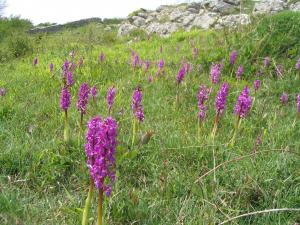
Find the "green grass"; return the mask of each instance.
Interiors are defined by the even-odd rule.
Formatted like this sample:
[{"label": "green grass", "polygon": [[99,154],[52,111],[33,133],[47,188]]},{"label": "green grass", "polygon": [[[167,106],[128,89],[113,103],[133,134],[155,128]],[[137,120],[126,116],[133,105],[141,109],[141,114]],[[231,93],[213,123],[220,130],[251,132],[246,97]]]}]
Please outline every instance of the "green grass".
[{"label": "green grass", "polygon": [[[79,114],[75,108],[79,86],[83,81],[92,85],[96,84],[99,90],[97,104],[90,103],[84,123],[97,113],[106,118],[107,112],[105,98],[107,89],[113,85],[118,89],[113,114],[119,125],[119,152],[137,151],[137,156],[118,159],[117,178],[111,198],[106,198],[104,204],[105,224],[216,224],[239,214],[272,208],[300,208],[300,150],[300,119],[296,112],[295,99],[300,90],[294,66],[298,56],[288,57],[284,54],[269,55],[272,59],[271,67],[264,71],[264,75],[260,77],[262,84],[250,114],[242,123],[236,143],[232,148],[228,144],[233,132],[236,119],[232,112],[238,95],[245,85],[249,86],[253,95],[252,85],[266,55],[260,51],[263,40],[256,31],[256,26],[241,28],[238,32],[218,31],[205,31],[179,32],[166,39],[157,38],[129,43],[126,38],[104,42],[97,38],[100,33],[91,26],[79,29],[67,31],[49,36],[35,36],[33,53],[1,64],[0,77],[0,87],[6,88],[7,94],[0,98],[0,224],[80,224],[80,217],[88,189],[88,176],[83,145],[78,145],[77,141]],[[74,72],[75,84],[72,88],[72,103],[70,111],[71,143],[63,143],[63,115],[59,107],[59,100],[61,85],[59,68],[73,48],[76,53],[75,58],[84,57],[84,65]],[[213,125],[215,97],[220,85],[212,86],[210,81],[209,68],[212,62],[218,62],[224,58],[226,64],[220,83],[228,81],[230,88],[226,112],[220,121],[217,135],[213,144],[209,137]],[[148,144],[139,149],[127,150],[130,145],[132,116],[130,106],[132,92],[137,85],[142,86],[145,121],[139,128],[139,134],[151,130],[156,133]],[[141,71],[133,72],[127,63],[133,49],[144,59],[155,61],[164,59],[166,63],[165,74],[155,79],[153,84],[148,84],[148,75]],[[282,212],[248,217],[234,221],[238,224],[293,224],[300,221],[299,212]],[[217,184],[213,180],[213,173],[196,183],[198,178],[213,167],[212,152],[215,148],[217,164],[252,153],[256,138],[262,128],[264,132],[259,151],[278,149],[283,150],[264,153],[229,164],[216,171]],[[200,84],[207,84],[213,88],[210,96],[208,114],[198,139],[197,133],[197,104],[196,95]],[[183,57],[194,65],[193,73],[187,75],[180,89],[180,106],[175,105],[176,87],[175,78]],[[239,55],[235,70],[239,64],[245,65],[245,74],[241,82],[237,82],[228,64],[229,52],[234,49],[238,50]],[[284,78],[277,79],[274,72],[274,63],[282,63],[285,68]],[[284,90],[289,94],[289,103],[283,107],[278,99]],[[96,199],[94,199],[90,217],[91,224],[96,222]],[[200,56],[193,60],[191,42],[199,48]],[[107,59],[104,64],[98,64],[98,55],[103,50]],[[50,61],[55,65],[55,76],[51,77],[49,70]],[[36,55],[40,61],[35,68],[31,63]],[[149,74],[155,74],[157,66],[152,63]],[[203,67],[201,74],[196,68],[200,63]],[[163,53],[158,51],[163,46]]]}]

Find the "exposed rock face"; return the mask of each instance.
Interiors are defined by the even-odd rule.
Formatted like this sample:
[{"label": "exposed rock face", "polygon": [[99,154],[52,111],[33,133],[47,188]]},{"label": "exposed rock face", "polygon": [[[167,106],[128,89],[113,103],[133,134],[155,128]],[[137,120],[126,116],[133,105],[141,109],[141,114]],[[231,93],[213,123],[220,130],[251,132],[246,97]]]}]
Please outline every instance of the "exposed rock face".
[{"label": "exposed rock face", "polygon": [[229,26],[236,26],[240,24],[245,24],[250,23],[250,17],[245,14],[232,16],[230,15],[239,13],[240,0],[200,0],[200,1],[187,4],[173,5],[163,5],[152,11],[142,9],[132,14],[135,14],[128,17],[126,21],[119,27],[119,35],[125,35],[136,29],[142,29],[149,34],[155,33],[161,36],[166,36],[180,29],[189,30],[194,27],[203,29],[218,28]]},{"label": "exposed rock face", "polygon": [[192,27],[202,28],[203,29],[207,29],[211,27],[215,24],[219,17],[219,14],[212,12],[203,12],[195,18],[192,24]]},{"label": "exposed rock face", "polygon": [[216,28],[229,27],[237,27],[239,25],[245,25],[250,23],[250,19],[249,15],[245,14],[238,14],[234,15],[231,15],[225,16],[219,19],[218,23],[218,27],[217,25]]},{"label": "exposed rock face", "polygon": [[293,4],[290,5],[289,9],[293,11],[300,11],[300,1],[298,2],[297,2]]},{"label": "exposed rock face", "polygon": [[129,23],[125,23],[123,24],[119,27],[118,34],[118,35],[122,36],[120,35],[127,35],[133,30],[137,29],[138,27],[135,26]]},{"label": "exposed rock face", "polygon": [[262,14],[263,13],[273,13],[278,12],[284,10],[287,5],[287,1],[285,0],[263,0],[261,1],[256,3],[254,7],[254,13]]},{"label": "exposed rock face", "polygon": [[[203,29],[219,29],[227,27],[234,28],[240,25],[246,25],[251,22],[250,15],[240,13],[241,0],[197,0],[199,1],[186,4],[174,5],[163,5],[152,11],[143,9],[137,12],[134,16],[130,16],[120,27],[119,32],[120,35],[127,34],[134,29],[143,29],[149,34],[155,33],[161,36],[167,36],[179,29],[183,29],[188,31],[192,29],[193,27]],[[289,0],[255,0],[256,2],[253,9],[253,14],[274,13],[288,9],[294,11],[300,11],[300,0],[289,4]]]},{"label": "exposed rock face", "polygon": [[146,32],[149,34],[155,33],[159,35],[160,36],[167,36],[172,33],[176,31],[180,28],[180,25],[177,23],[168,22],[166,23],[161,24],[161,23],[154,22],[152,23],[146,27]]}]

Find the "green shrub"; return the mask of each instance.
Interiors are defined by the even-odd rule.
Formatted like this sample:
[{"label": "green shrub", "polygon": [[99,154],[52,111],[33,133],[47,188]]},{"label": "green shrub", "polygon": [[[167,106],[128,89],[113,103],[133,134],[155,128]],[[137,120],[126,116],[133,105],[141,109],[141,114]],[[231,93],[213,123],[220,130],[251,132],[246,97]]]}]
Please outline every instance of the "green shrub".
[{"label": "green shrub", "polygon": [[17,58],[25,55],[26,53],[31,52],[32,48],[31,42],[30,41],[28,37],[24,35],[16,35],[14,38],[10,38],[8,42],[8,46],[10,51],[16,59]]},{"label": "green shrub", "polygon": [[0,42],[4,40],[5,38],[13,33],[18,32],[24,32],[31,28],[33,26],[31,22],[28,20],[21,19],[17,17],[13,17],[11,18],[1,18],[0,21]]}]

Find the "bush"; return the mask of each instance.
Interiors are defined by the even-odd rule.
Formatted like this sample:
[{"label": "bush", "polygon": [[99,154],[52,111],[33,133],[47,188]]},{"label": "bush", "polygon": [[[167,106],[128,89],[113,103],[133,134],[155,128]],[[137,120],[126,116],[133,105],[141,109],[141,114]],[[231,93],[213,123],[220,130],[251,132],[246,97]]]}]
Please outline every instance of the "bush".
[{"label": "bush", "polygon": [[13,35],[8,37],[1,42],[0,47],[0,62],[5,62],[14,58],[18,58],[23,56],[28,53],[32,52],[32,41],[24,34],[15,34]]},{"label": "bush", "polygon": [[9,49],[10,51],[16,59],[17,58],[25,55],[26,53],[31,52],[32,48],[31,42],[30,41],[28,37],[24,35],[17,35],[13,38],[9,39],[8,44]]},{"label": "bush", "polygon": [[33,27],[32,23],[28,20],[21,19],[17,17],[14,17],[10,18],[1,18],[0,21],[0,43],[8,36],[16,32],[24,32]]}]

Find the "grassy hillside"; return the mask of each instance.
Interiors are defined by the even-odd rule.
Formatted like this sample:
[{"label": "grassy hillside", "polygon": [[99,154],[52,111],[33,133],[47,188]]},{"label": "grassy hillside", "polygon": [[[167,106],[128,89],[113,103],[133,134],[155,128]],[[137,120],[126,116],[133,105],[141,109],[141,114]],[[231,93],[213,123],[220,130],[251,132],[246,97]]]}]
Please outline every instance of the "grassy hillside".
[{"label": "grassy hillside", "polygon": [[[20,36],[28,41],[30,48],[20,56],[4,58],[1,62],[0,79],[0,88],[5,88],[6,94],[0,98],[0,224],[80,224],[82,211],[89,187],[89,178],[84,147],[84,134],[79,135],[80,114],[75,107],[80,85],[84,82],[99,89],[96,101],[89,101],[86,114],[83,118],[84,124],[95,115],[108,116],[106,97],[107,89],[113,86],[117,89],[116,99],[112,109],[112,115],[118,122],[117,177],[111,197],[104,200],[104,224],[217,224],[230,218],[244,213],[276,208],[300,209],[300,116],[297,112],[296,97],[300,91],[300,72],[294,68],[300,54],[299,38],[300,26],[300,14],[286,12],[270,17],[260,18],[251,26],[233,30],[179,32],[168,38],[148,37],[141,32],[135,32],[131,37],[118,38],[115,31],[104,32],[93,25],[52,35]],[[60,108],[60,94],[62,86],[61,67],[66,59],[77,63],[82,58],[84,63],[73,70],[74,84],[71,88],[72,102],[68,111],[71,140],[66,144],[63,139],[64,115]],[[133,116],[131,110],[131,96],[137,85],[142,88],[145,119],[138,127],[137,137],[148,131],[155,132],[148,144],[140,146],[137,142],[131,147]],[[228,224],[294,224],[300,221],[299,211],[287,211],[243,217]],[[238,117],[233,112],[238,96],[245,86],[249,87],[253,102],[250,112],[242,121],[234,144],[230,144]],[[219,120],[216,138],[210,138],[215,116],[215,97],[223,82],[230,84],[226,110]],[[204,84],[211,88],[206,119],[199,125],[198,120],[197,95],[199,86]],[[211,63],[220,63],[224,58],[224,67],[218,84],[212,84],[210,76]],[[150,61],[150,69],[146,71],[142,68],[133,69],[131,65],[131,51],[138,54],[141,59]],[[190,63],[193,67],[180,85],[176,85],[176,76],[183,63]],[[97,222],[95,193],[90,216],[90,225]],[[229,53],[237,49],[237,61],[233,66],[229,64]],[[239,65],[243,65],[244,71],[241,80],[237,80],[235,73]],[[253,83],[258,78],[261,82],[261,88],[254,94]],[[160,59],[165,61],[163,72],[156,76]],[[279,102],[283,91],[289,95],[286,105]],[[265,67],[263,61],[266,56],[270,57],[270,67]],[[106,57],[105,62],[99,62],[99,55],[102,51]],[[284,68],[281,74],[275,73],[280,64]],[[213,172],[204,175],[217,165],[223,164]],[[49,63],[54,63],[54,70],[50,74]],[[198,48],[199,54],[193,56],[194,47]],[[32,65],[35,57],[39,60],[36,66]],[[153,82],[149,82],[149,75],[153,75]],[[68,54],[74,50],[74,59]],[[263,140],[256,145],[258,136]],[[8,46],[3,41],[0,46]],[[175,100],[179,92],[179,102]]]}]

